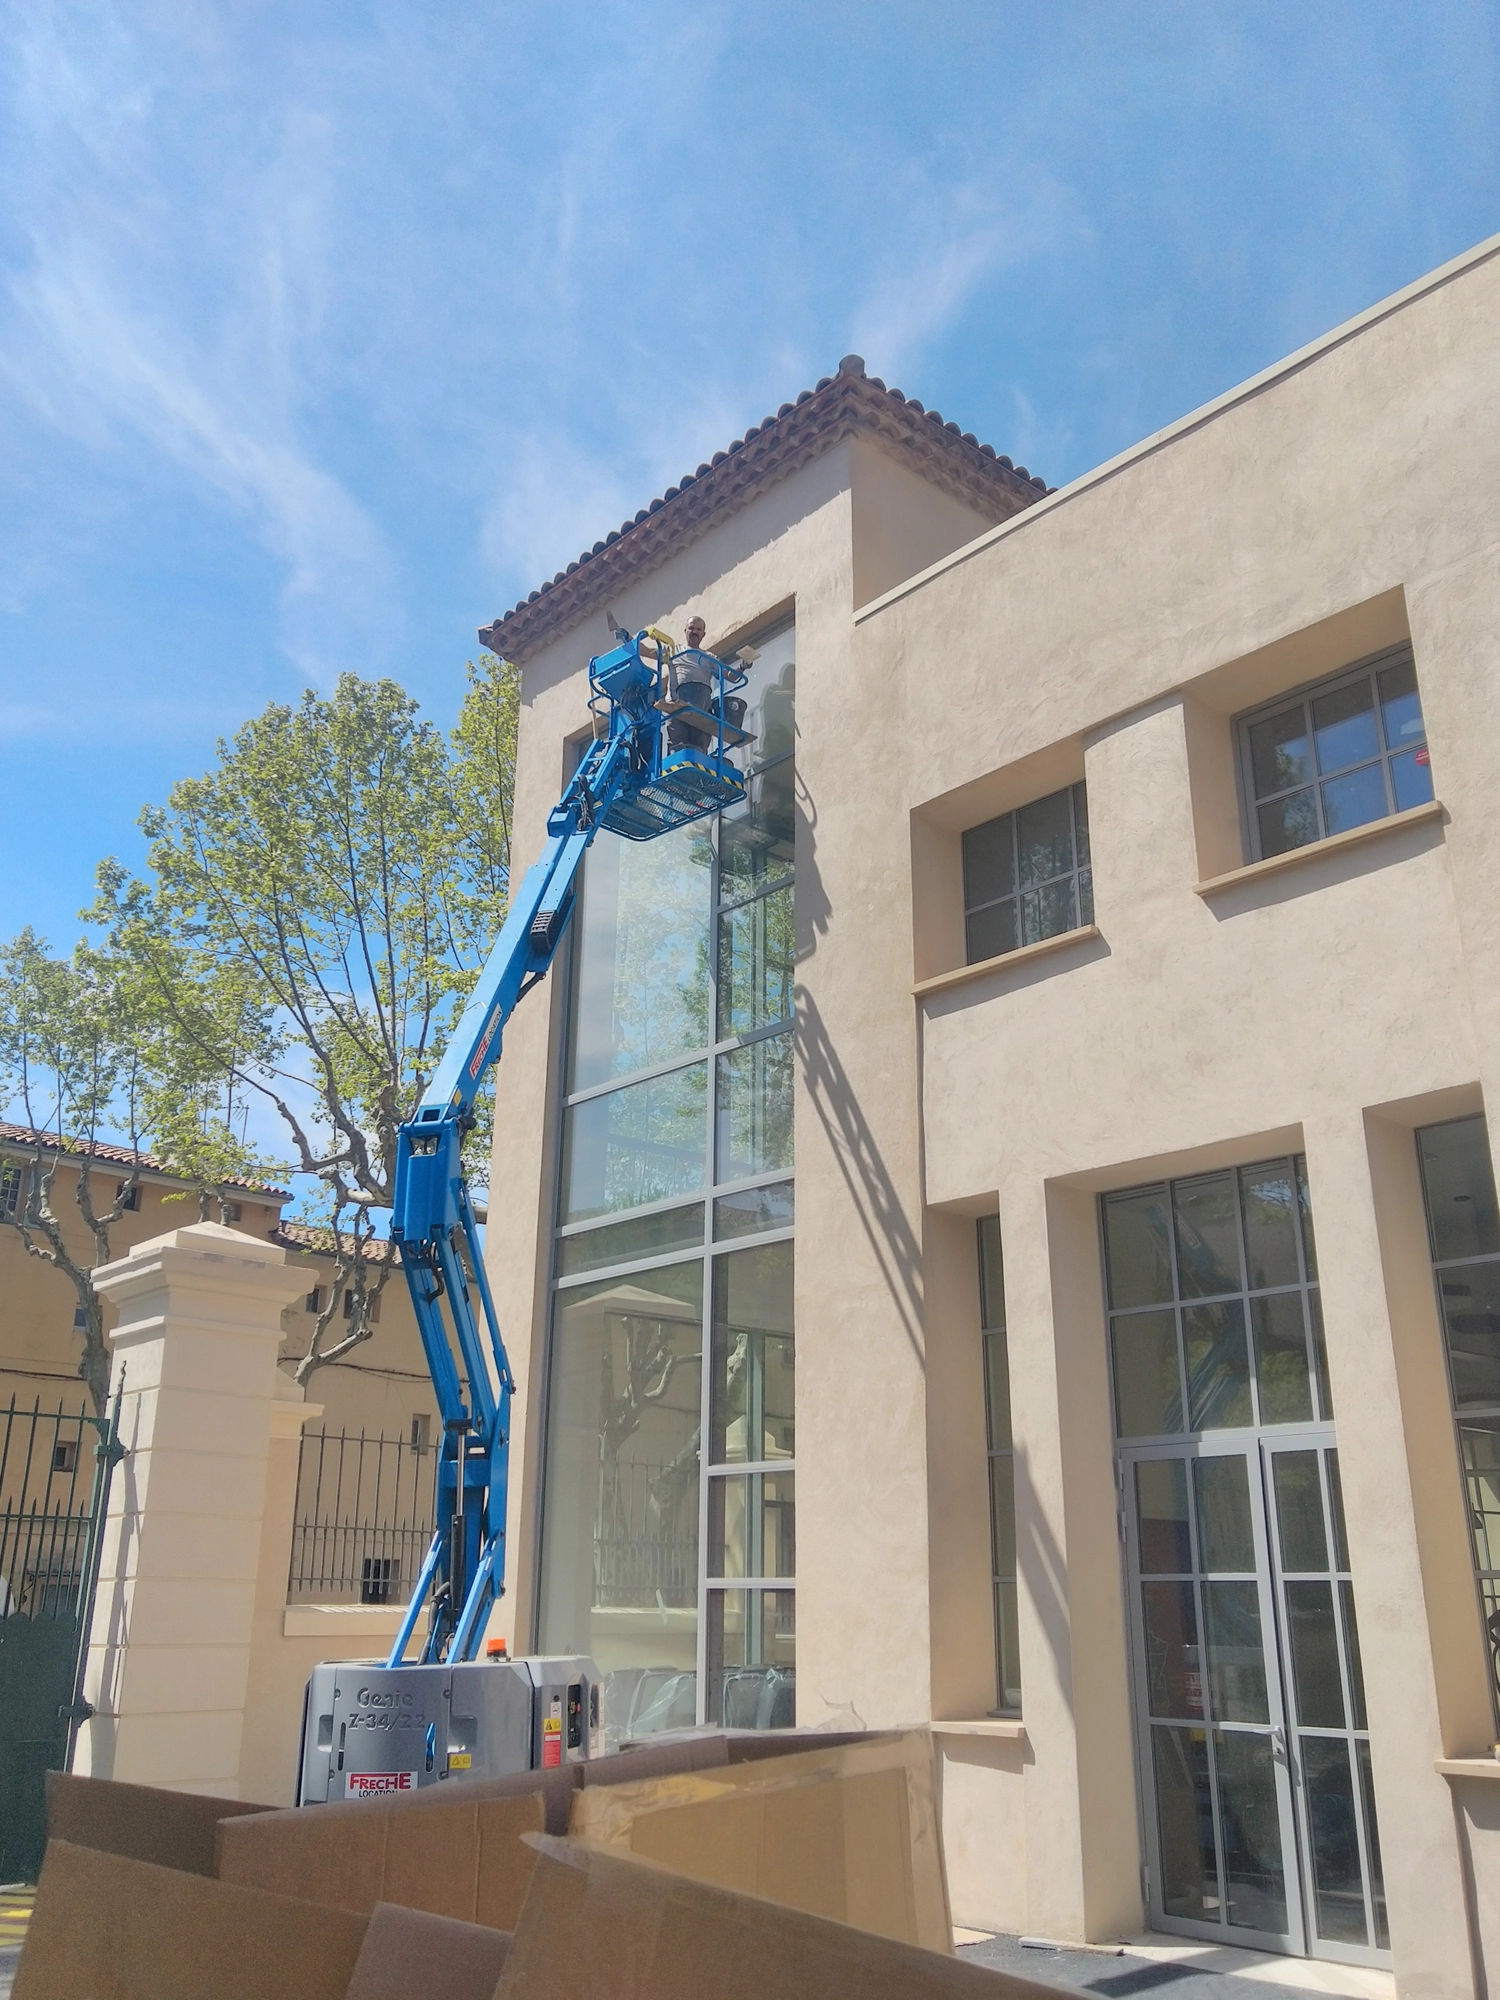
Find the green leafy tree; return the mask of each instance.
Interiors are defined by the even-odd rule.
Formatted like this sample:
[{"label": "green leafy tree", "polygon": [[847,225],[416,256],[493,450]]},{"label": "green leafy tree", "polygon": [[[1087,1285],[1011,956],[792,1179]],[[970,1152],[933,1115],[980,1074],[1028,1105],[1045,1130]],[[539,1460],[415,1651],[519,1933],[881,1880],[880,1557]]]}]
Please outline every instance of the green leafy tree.
[{"label": "green leafy tree", "polygon": [[[178,1063],[183,1105],[225,1076],[241,1102],[255,1096],[273,1110],[288,1143],[288,1164],[314,1188],[305,1210],[335,1253],[335,1275],[296,1375],[302,1381],[370,1336],[373,1305],[392,1273],[392,1260],[370,1253],[380,1234],[375,1212],[391,1205],[398,1126],[415,1110],[503,916],[508,880],[518,694],[515,669],[489,655],[468,667],[469,688],[456,729],[445,739],[395,682],[343,675],[331,697],[308,691],[296,707],[274,703],[221,746],[214,770],[176,785],[165,805],[145,811],[150,870],[143,880],[105,863],[92,916],[107,926],[111,948],[149,978]],[[489,1157],[487,1117],[469,1137],[470,1170],[482,1178]]]},{"label": "green leafy tree", "polygon": [[[0,948],[0,1099],[29,1132],[0,1186],[0,1225],[18,1233],[28,1254],[54,1267],[72,1283],[77,1299],[81,1350],[78,1367],[98,1413],[105,1410],[110,1369],[93,1269],[111,1260],[111,1232],[134,1204],[149,1134],[156,1136],[152,1150],[208,1193],[217,1182],[243,1174],[251,1163],[243,1144],[234,1140],[232,1106],[225,1103],[226,1074],[199,1063],[192,1095],[178,1093],[162,1060],[171,1041],[151,988],[128,957],[80,943],[69,958],[56,958],[30,928]],[[69,1187],[82,1229],[67,1226],[66,1201]],[[127,1153],[126,1162],[100,1153],[104,1146]]]}]

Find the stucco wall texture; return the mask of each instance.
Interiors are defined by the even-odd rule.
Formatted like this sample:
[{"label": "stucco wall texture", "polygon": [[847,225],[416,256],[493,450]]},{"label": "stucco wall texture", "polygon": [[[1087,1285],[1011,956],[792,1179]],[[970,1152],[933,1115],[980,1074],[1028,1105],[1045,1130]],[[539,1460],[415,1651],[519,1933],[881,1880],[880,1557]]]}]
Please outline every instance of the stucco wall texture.
[{"label": "stucco wall texture", "polygon": [[[846,442],[703,537],[612,607],[630,627],[705,617],[710,646],[794,605],[798,664],[797,990],[798,1706],[803,1725],[851,1708],[871,1726],[934,1718],[947,1767],[947,1857],[959,1921],[1099,1940],[1140,1930],[1142,1861],[1098,1230],[1098,1194],[1161,1176],[1305,1150],[1313,1198],[1398,1987],[1404,1995],[1464,1995],[1500,1973],[1496,1782],[1435,1765],[1487,1758],[1494,1725],[1411,1132],[1500,1101],[1500,349],[1500,238],[1116,461],[992,530],[860,440]],[[1284,865],[1246,865],[1231,722],[1244,709],[1404,639],[1414,648],[1438,804]],[[550,1000],[516,1015],[501,1069],[488,1253],[521,1384],[509,1616],[524,1646],[533,1611],[562,982]],[[960,831],[1081,777],[1088,782],[1097,930],[974,978],[963,969]],[[1017,1467],[1023,1717],[993,1722],[994,1666],[973,1217],[998,1209],[1004,1242]],[[525,660],[516,826],[542,828],[583,716],[584,660],[606,642],[602,616]]]}]

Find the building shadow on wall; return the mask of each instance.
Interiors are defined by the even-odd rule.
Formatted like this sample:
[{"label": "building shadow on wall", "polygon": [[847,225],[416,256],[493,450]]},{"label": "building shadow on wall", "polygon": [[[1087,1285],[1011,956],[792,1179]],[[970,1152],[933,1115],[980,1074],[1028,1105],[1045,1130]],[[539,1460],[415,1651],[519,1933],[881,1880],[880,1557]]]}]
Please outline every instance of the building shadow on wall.
[{"label": "building shadow on wall", "polygon": [[1018,1571],[1051,1656],[1056,1685],[1064,1691],[1067,1710],[1074,1713],[1073,1681],[1066,1556],[1045,1516],[1030,1476],[1027,1450],[1018,1443],[1014,1455],[1017,1559]]},{"label": "building shadow on wall", "polygon": [[814,1001],[803,991],[797,998],[795,1032],[798,1071],[838,1167],[854,1210],[919,1363],[925,1364],[920,1244],[846,1071]]}]

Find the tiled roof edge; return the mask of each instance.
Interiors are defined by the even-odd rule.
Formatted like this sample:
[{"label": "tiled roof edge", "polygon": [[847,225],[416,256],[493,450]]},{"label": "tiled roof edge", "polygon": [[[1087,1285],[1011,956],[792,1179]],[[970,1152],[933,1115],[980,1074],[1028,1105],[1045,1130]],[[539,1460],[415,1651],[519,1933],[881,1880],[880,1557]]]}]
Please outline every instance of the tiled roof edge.
[{"label": "tiled roof edge", "polygon": [[873,435],[931,483],[960,500],[1008,518],[1047,494],[1047,485],[922,404],[866,374],[860,356],[848,356],[837,371],[769,417],[610,534],[478,635],[483,646],[516,661],[584,618],[632,580],[656,568],[711,527],[852,434]]},{"label": "tiled roof edge", "polygon": [[[183,1187],[192,1187],[197,1185],[153,1155],[99,1141],[88,1144],[71,1144],[43,1131],[0,1121],[0,1146],[18,1146],[71,1158],[89,1158],[106,1165],[132,1168]],[[214,1185],[285,1201],[291,1198],[289,1192],[271,1185],[229,1176]]]}]

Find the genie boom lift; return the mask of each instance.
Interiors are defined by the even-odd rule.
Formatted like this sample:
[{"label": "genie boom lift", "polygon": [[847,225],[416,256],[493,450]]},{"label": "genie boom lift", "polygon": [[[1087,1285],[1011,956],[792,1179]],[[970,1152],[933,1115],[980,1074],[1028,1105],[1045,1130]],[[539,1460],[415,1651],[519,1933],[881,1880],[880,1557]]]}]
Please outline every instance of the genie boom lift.
[{"label": "genie boom lift", "polygon": [[[385,1663],[337,1662],[315,1668],[305,1699],[298,1803],[412,1790],[458,1775],[495,1776],[585,1759],[603,1749],[600,1675],[583,1657],[478,1660],[491,1608],[504,1591],[510,1409],[514,1385],[488,1282],[462,1155],[481,1081],[500,1056],[505,1025],[520,999],[546,977],[568,928],[584,856],[600,829],[642,842],[743,801],[745,781],[727,754],[752,739],[743,726],[748,649],[729,662],[649,627],[633,636],[617,628],[615,648],[588,664],[593,737],[548,824],[544,850],[526,876],[452,1039],[413,1118],[399,1129],[391,1234],[401,1256],[442,1420],[436,1487],[436,1528],[399,1631]],[[405,1658],[425,1608],[429,1625],[417,1660]]]}]

